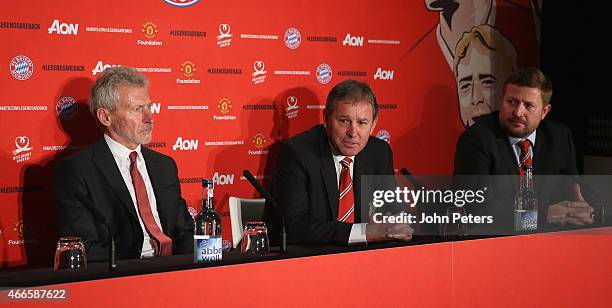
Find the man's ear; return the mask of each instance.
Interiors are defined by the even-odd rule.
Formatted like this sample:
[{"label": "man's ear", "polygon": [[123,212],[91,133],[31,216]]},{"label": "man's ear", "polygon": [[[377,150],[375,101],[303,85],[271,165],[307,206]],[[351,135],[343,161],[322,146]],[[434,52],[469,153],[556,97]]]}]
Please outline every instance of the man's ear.
[{"label": "man's ear", "polygon": [[323,124],[326,129],[327,127],[327,118],[328,118],[327,114],[327,110],[326,107],[323,111]]},{"label": "man's ear", "polygon": [[552,107],[551,103],[547,104],[543,107],[543,111],[542,120],[543,120],[551,109]]},{"label": "man's ear", "polygon": [[112,122],[111,119],[110,111],[104,108],[98,108],[96,111],[96,115],[98,120],[102,125],[102,126],[106,127],[110,126]]},{"label": "man's ear", "polygon": [[375,118],[372,123],[371,129],[370,131],[370,135],[371,135],[375,128],[377,123],[377,118]]}]

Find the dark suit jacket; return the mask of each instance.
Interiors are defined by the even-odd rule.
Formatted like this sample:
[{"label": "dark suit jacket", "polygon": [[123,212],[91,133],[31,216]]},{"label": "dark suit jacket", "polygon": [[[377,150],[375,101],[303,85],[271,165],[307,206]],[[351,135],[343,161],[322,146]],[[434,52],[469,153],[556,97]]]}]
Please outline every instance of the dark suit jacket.
[{"label": "dark suit jacket", "polygon": [[[311,129],[295,136],[285,143],[278,157],[274,174],[273,187],[276,201],[280,207],[286,223],[287,233],[291,241],[305,243],[319,243],[347,245],[352,224],[337,221],[339,193],[336,173],[331,148],[323,125],[317,125]],[[394,175],[392,152],[388,144],[374,137],[370,137],[367,145],[355,158],[353,169],[353,188],[355,204],[355,222],[368,222],[369,205],[361,203],[361,175]]]},{"label": "dark suit jacket", "polygon": [[[87,250],[88,260],[106,260],[110,238],[104,226],[93,215],[88,208],[93,207],[102,215],[109,225],[115,237],[117,258],[121,259],[132,258],[140,258],[143,241],[143,233],[139,223],[135,208],[119,169],[105,140],[101,138],[96,144],[58,162],[55,172],[55,201],[58,213],[59,235],[64,236],[76,235],[83,239]],[[173,240],[173,254],[190,253],[193,249],[193,221],[187,210],[185,201],[181,196],[177,166],[172,158],[142,146],[141,151],[146,164],[156,198],[159,217],[163,232]]]},{"label": "dark suit jacket", "polygon": [[[514,152],[505,133],[499,123],[499,112],[493,113],[480,117],[474,125],[468,129],[461,135],[457,144],[454,169],[454,174],[518,175],[519,171]],[[537,129],[536,138],[536,143],[533,148],[533,167],[535,175],[573,175],[577,174],[575,151],[570,129],[565,126],[549,120],[543,120]]]},{"label": "dark suit jacket", "polygon": [[[507,135],[499,124],[499,111],[487,115],[481,116],[474,125],[467,129],[459,138],[456,149],[454,175],[511,175],[506,177],[456,177],[454,181],[455,188],[492,186],[493,191],[488,191],[496,201],[500,201],[505,204],[487,204],[488,209],[483,206],[473,208],[475,213],[481,213],[485,210],[496,213],[502,213],[499,218],[510,220],[513,207],[511,203],[518,189],[519,181],[518,176],[519,172],[517,160]],[[563,200],[573,200],[570,178],[550,177],[541,175],[577,175],[575,151],[570,130],[565,126],[547,119],[542,121],[537,129],[535,145],[533,147],[533,169],[536,176],[536,188],[539,199],[539,211],[541,223],[547,211],[547,206]]]}]

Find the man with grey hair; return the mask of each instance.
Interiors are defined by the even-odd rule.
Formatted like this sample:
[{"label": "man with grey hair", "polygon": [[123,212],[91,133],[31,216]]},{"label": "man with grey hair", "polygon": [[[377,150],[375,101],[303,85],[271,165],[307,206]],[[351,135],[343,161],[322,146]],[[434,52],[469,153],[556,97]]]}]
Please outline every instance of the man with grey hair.
[{"label": "man with grey hair", "polygon": [[324,124],[316,126],[290,139],[283,145],[275,166],[273,188],[284,219],[289,240],[296,243],[312,243],[345,245],[390,240],[411,240],[413,231],[408,224],[370,223],[368,203],[361,199],[361,176],[366,175],[384,175],[392,177],[394,173],[392,151],[387,143],[374,137],[370,136],[377,122],[378,106],[373,92],[367,84],[353,80],[345,80],[332,88],[328,96],[324,113]]},{"label": "man with grey hair", "polygon": [[59,162],[55,171],[55,201],[58,213],[59,235],[64,236],[79,236],[84,240],[89,261],[106,260],[110,237],[101,221],[106,221],[115,238],[117,258],[121,259],[171,255],[191,252],[193,248],[193,222],[187,210],[185,201],[181,196],[177,165],[173,159],[142,146],[150,142],[153,128],[153,121],[146,77],[127,67],[113,67],[103,72],[90,90],[90,111],[105,135],[97,143]]}]

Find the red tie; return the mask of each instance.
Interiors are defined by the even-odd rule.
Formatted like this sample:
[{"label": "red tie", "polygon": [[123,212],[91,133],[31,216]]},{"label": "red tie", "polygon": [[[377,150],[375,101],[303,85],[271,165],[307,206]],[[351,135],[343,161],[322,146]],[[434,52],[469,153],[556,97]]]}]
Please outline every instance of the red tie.
[{"label": "red tie", "polygon": [[526,139],[518,142],[517,145],[520,147],[521,151],[519,163],[519,174],[523,176],[524,170],[524,166],[531,166],[532,164],[532,157],[529,150],[531,144],[530,140]]},{"label": "red tie", "polygon": [[172,255],[172,239],[165,235],[161,230],[157,224],[152,213],[144,181],[139,171],[138,171],[136,162],[138,153],[134,151],[130,153],[129,157],[131,162],[130,171],[134,187],[139,212],[146,229],[151,237],[155,251],[155,255],[160,256],[168,256]]},{"label": "red tie", "polygon": [[340,176],[340,193],[338,215],[338,221],[343,222],[354,223],[354,204],[353,185],[352,180],[350,174],[350,165],[352,162],[351,158],[345,157],[341,162],[342,168]]}]

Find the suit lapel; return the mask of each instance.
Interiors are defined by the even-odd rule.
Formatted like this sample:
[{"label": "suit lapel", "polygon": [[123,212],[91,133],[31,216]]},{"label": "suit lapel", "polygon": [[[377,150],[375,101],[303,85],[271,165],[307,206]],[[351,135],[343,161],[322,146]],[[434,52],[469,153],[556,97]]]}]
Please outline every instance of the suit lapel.
[{"label": "suit lapel", "polygon": [[513,175],[515,174],[519,174],[518,166],[512,147],[509,143],[508,137],[501,139],[501,138],[497,140],[498,146],[498,153],[504,162],[504,165],[508,166],[509,170],[509,174]]},{"label": "suit lapel", "polygon": [[339,194],[336,172],[330,146],[323,128],[322,127],[319,142],[319,158],[321,162],[321,175],[323,179],[327,194],[328,202],[333,220],[337,219],[338,214]]},{"label": "suit lapel", "polygon": [[501,158],[504,162],[503,165],[509,168],[508,172],[501,172],[497,174],[506,174],[510,175],[511,181],[510,181],[513,188],[516,191],[518,183],[518,178],[514,179],[516,175],[517,177],[519,173],[518,164],[515,157],[514,152],[507,136],[505,134],[501,135],[498,135],[497,141],[498,147],[498,153]]},{"label": "suit lapel", "polygon": [[122,204],[133,217],[134,219],[138,220],[137,214],[132,199],[114,158],[103,137],[100,139],[94,146],[94,156],[93,158],[94,162],[106,179]]}]

